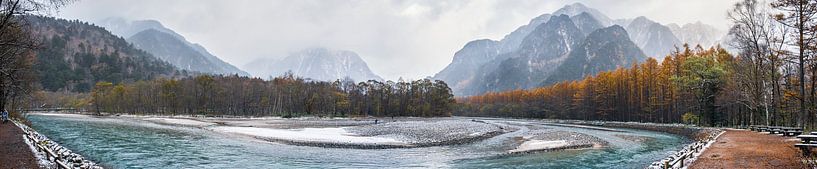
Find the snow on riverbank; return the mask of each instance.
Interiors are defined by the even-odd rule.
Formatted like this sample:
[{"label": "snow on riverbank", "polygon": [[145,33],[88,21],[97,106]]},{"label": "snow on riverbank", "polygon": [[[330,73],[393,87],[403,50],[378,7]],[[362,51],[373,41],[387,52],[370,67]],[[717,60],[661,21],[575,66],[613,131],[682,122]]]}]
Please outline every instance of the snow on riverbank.
[{"label": "snow on riverbank", "polygon": [[351,132],[364,136],[384,136],[397,139],[420,147],[425,146],[447,145],[454,144],[461,144],[492,137],[509,131],[499,125],[465,119],[457,120],[445,120],[423,121],[404,121],[383,123],[375,125],[363,125],[346,128]]},{"label": "snow on riverbank", "polygon": [[567,146],[569,145],[566,140],[544,141],[546,140],[529,140],[524,142],[520,145],[515,148],[517,149],[510,150],[509,153],[517,153],[533,151],[545,150],[556,149]]},{"label": "snow on riverbank", "polygon": [[[341,124],[341,126],[325,127],[326,122],[315,123],[311,121],[287,121],[291,124],[274,121],[268,122],[282,123],[282,125],[238,126],[228,124],[224,126],[213,126],[207,128],[217,132],[237,134],[252,136],[262,140],[287,144],[324,147],[336,147],[365,149],[386,148],[403,148],[461,144],[484,139],[506,132],[503,128],[497,125],[463,119],[453,120],[428,120],[400,121],[385,122],[377,124],[367,123],[351,126],[343,126],[348,124],[342,121],[328,121],[332,124]],[[316,127],[288,128],[287,125],[301,126],[304,122]]]},{"label": "snow on riverbank", "polygon": [[371,136],[370,137],[362,136],[358,136],[352,133],[347,132],[344,128],[314,128],[292,129],[276,129],[268,128],[246,127],[217,126],[210,129],[219,132],[232,133],[252,136],[267,139],[278,140],[297,143],[313,143],[318,144],[322,143],[333,144],[364,145],[383,145],[402,146],[407,145],[407,143],[391,138]]},{"label": "snow on riverbank", "polygon": [[[53,168],[49,166],[54,166],[54,168],[63,168],[56,165],[60,163],[67,165],[71,168],[94,169],[104,169],[96,163],[85,158],[81,155],[73,152],[46,137],[46,136],[39,133],[32,128],[16,121],[11,121],[24,132],[23,138],[38,160],[39,165],[44,168]],[[42,148],[35,148],[35,144],[40,147]],[[56,155],[48,155],[48,153],[53,153]],[[30,136],[33,140],[29,140]]]},{"label": "snow on riverbank", "polygon": [[217,123],[206,122],[197,120],[178,118],[146,118],[144,120],[156,123],[172,125],[190,126],[197,127],[202,127],[207,126],[214,125]]},{"label": "snow on riverbank", "polygon": [[68,117],[91,117],[91,115],[80,114],[76,114],[60,113],[47,113],[37,112],[35,113],[28,113],[30,114],[34,114],[48,116]]},{"label": "snow on riverbank", "polygon": [[566,131],[557,129],[541,128],[535,128],[527,127],[532,130],[529,130],[523,133],[523,136],[519,137],[515,137],[515,141],[522,142],[513,149],[506,151],[510,154],[530,153],[559,150],[599,147],[603,147],[609,144],[607,141],[584,133],[580,133],[572,131]]}]

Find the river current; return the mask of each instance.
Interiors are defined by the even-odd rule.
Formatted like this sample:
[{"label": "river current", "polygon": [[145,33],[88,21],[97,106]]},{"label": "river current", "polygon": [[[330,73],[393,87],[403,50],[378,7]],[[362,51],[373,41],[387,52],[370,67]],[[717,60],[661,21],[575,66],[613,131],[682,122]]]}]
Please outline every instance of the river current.
[{"label": "river current", "polygon": [[[509,138],[515,136],[515,132],[504,134],[488,139],[467,144],[417,148],[385,149],[355,149],[297,146],[267,142],[254,139],[234,136],[199,128],[162,125],[144,121],[128,119],[67,116],[52,116],[31,114],[28,118],[36,130],[66,147],[110,168],[643,168],[652,162],[666,157],[689,141],[680,136],[665,133],[637,130],[619,129],[627,132],[616,132],[558,126],[547,127],[593,135],[607,141],[611,144],[603,148],[558,151],[516,155],[506,155],[504,145]],[[622,134],[646,139],[635,141],[620,138]],[[547,125],[522,120],[520,121],[530,125]],[[507,120],[516,122],[520,120]]]}]

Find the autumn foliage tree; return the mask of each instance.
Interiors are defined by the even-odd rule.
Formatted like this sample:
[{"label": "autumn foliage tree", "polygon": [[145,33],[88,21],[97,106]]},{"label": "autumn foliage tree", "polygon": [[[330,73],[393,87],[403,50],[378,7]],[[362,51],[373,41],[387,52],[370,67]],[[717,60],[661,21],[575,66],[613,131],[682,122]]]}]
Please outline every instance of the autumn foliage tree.
[{"label": "autumn foliage tree", "polygon": [[584,120],[607,120],[653,122],[678,123],[682,122],[682,115],[688,112],[708,120],[700,123],[704,125],[725,125],[737,123],[739,120],[734,117],[727,116],[728,112],[743,108],[720,101],[730,99],[723,89],[727,82],[735,58],[723,49],[717,47],[706,50],[700,48],[692,49],[685,45],[684,48],[667,57],[660,65],[657,60],[651,58],[643,63],[607,72],[601,72],[594,76],[589,76],[581,80],[558,83],[554,85],[527,90],[517,90],[504,92],[488,93],[484,95],[459,98],[461,108],[456,111],[456,115],[473,116],[504,116],[539,118],[579,119]]}]

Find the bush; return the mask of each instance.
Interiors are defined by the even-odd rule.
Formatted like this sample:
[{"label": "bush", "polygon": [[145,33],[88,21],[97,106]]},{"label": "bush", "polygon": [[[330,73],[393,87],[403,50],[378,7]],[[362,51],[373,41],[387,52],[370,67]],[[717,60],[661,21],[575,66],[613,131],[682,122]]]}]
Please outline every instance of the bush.
[{"label": "bush", "polygon": [[691,112],[688,112],[682,115],[682,121],[686,124],[698,124],[700,120],[700,117],[697,115]]},{"label": "bush", "polygon": [[10,119],[14,119],[28,126],[31,126],[31,122],[21,113],[16,111],[10,111],[9,113],[9,117]]}]

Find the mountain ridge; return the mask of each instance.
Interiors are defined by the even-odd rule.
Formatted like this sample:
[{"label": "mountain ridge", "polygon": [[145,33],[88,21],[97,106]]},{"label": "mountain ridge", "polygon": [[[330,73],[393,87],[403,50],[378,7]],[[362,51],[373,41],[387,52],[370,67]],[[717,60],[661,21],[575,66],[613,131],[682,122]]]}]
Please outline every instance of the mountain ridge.
[{"label": "mountain ridge", "polygon": [[[487,92],[529,88],[549,84],[558,79],[570,80],[574,77],[556,78],[548,78],[552,74],[560,74],[552,72],[568,58],[568,54],[573,52],[573,45],[562,45],[568,51],[560,50],[554,50],[556,46],[540,45],[531,45],[537,43],[542,44],[555,39],[541,38],[544,34],[535,32],[537,28],[548,23],[555,17],[566,15],[585,38],[595,31],[616,25],[621,29],[629,36],[625,40],[620,42],[620,51],[628,53],[638,61],[643,61],[642,55],[660,60],[683,42],[676,37],[679,31],[674,31],[667,25],[662,25],[643,16],[630,19],[611,19],[597,10],[586,6],[580,3],[574,3],[565,6],[549,14],[545,13],[533,18],[526,25],[522,25],[499,40],[482,39],[469,42],[456,52],[450,64],[434,75],[434,79],[446,81],[451,87],[455,95],[462,96],[481,94]],[[616,62],[616,64],[631,64],[614,59],[609,59],[604,62]],[[631,44],[623,41],[630,41],[638,47],[639,53],[631,48]],[[586,43],[584,38],[577,38],[572,42]],[[488,43],[492,45],[468,45],[474,43]],[[596,72],[582,72],[578,74],[591,74]],[[609,67],[603,67],[594,70],[605,70]],[[450,76],[456,73],[463,76]],[[597,52],[601,49],[592,49]]]},{"label": "mountain ridge", "polygon": [[[271,63],[262,62],[261,59],[255,62],[256,64],[249,66],[260,67],[260,71],[266,73],[258,76],[270,76],[274,77],[283,75],[287,72],[293,73],[294,75],[317,80],[328,81],[333,81],[349,77],[356,81],[363,81],[374,80],[383,81],[381,77],[372,72],[368,65],[357,53],[346,50],[333,50],[323,47],[315,47],[311,48],[307,48],[297,52],[291,53],[286,57]],[[269,66],[261,66],[263,65],[271,65]]]},{"label": "mountain ridge", "polygon": [[101,81],[116,83],[133,82],[141,80],[148,80],[159,77],[168,77],[185,76],[193,72],[178,71],[170,64],[161,60],[146,52],[134,47],[119,36],[114,35],[104,28],[76,20],[72,21],[50,17],[38,16],[24,16],[32,33],[33,37],[40,39],[42,48],[36,50],[37,59],[33,67],[38,77],[41,85],[45,90],[56,91],[89,92],[96,83]]},{"label": "mountain ridge", "polygon": [[[152,47],[142,49],[157,56],[166,61],[181,69],[195,71],[212,74],[221,74],[228,75],[237,74],[243,76],[250,76],[250,74],[224,61],[212,54],[199,44],[190,42],[184,37],[155,20],[138,20],[130,21],[123,18],[108,18],[98,22],[100,25],[111,30],[111,32],[124,38],[138,47],[144,47],[148,46]],[[142,41],[130,41],[136,39],[147,40],[143,38],[132,38],[140,33],[150,30],[166,33],[170,38],[160,38],[163,40],[158,40],[150,41],[150,45]],[[171,46],[185,52],[181,52],[166,50],[160,50],[163,46]],[[155,36],[158,32],[149,32]],[[196,53],[189,53],[192,49]],[[192,63],[197,63],[194,65],[188,65]]]}]

